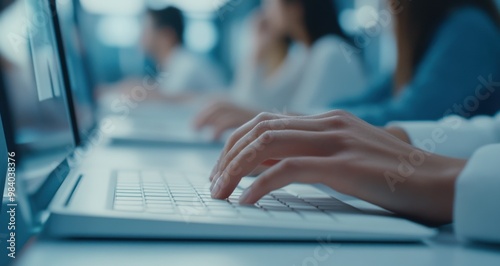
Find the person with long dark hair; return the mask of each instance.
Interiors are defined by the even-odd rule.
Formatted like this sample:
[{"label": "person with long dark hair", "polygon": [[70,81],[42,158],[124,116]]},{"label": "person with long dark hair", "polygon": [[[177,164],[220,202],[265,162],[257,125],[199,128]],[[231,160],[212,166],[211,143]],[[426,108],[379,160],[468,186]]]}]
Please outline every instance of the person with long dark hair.
[{"label": "person with long dark hair", "polygon": [[313,109],[326,107],[332,102],[341,102],[349,98],[363,94],[366,82],[361,60],[356,56],[350,57],[346,56],[343,49],[351,49],[352,41],[342,30],[339,24],[338,13],[335,6],[331,0],[265,0],[263,9],[269,19],[270,26],[287,34],[299,46],[296,52],[300,53],[302,69],[295,77],[295,86],[283,91],[282,98],[290,98],[289,104],[283,106],[282,104],[265,109],[252,106],[246,106],[230,103],[214,103],[201,112],[195,122],[197,128],[212,126],[215,130],[215,138],[219,137],[226,129],[237,127],[245,123],[261,111],[300,112],[306,112]]},{"label": "person with long dark hair", "polygon": [[440,1],[424,0],[414,1],[406,0],[402,1],[388,0],[395,14],[395,32],[398,51],[398,59],[395,71],[381,82],[373,85],[365,96],[349,100],[342,104],[334,103],[328,109],[343,109],[349,111],[372,124],[382,126],[391,121],[398,120],[436,120],[450,114],[456,114],[466,117],[478,115],[493,115],[500,107],[500,92],[491,93],[488,97],[480,96],[491,90],[491,82],[500,81],[500,20],[498,12],[493,0],[446,0]]}]

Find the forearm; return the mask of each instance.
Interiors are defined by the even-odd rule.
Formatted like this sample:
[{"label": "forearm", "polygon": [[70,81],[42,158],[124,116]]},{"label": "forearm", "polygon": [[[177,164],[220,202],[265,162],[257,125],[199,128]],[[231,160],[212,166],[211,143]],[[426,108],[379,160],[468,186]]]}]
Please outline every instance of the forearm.
[{"label": "forearm", "polygon": [[428,155],[414,148],[412,152],[399,155],[395,154],[399,163],[394,165],[394,161],[372,165],[364,163],[351,170],[359,172],[350,180],[350,188],[347,193],[396,213],[421,221],[440,224],[452,222],[453,213],[454,189],[456,180],[467,161],[434,155]]}]

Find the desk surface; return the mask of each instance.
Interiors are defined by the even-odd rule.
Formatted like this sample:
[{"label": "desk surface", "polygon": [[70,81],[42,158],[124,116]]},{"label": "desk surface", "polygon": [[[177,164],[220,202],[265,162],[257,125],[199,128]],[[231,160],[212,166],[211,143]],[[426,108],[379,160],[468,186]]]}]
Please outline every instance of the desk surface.
[{"label": "desk surface", "polygon": [[[94,266],[103,265],[109,266],[120,265],[254,265],[414,265],[500,265],[500,248],[479,246],[464,245],[455,240],[451,228],[442,228],[438,236],[422,243],[402,244],[356,243],[330,243],[326,244],[318,242],[305,243],[261,242],[205,242],[183,241],[141,241],[137,240],[127,241],[103,240],[57,240],[42,236],[32,239],[15,261],[15,265],[28,266],[90,265]],[[110,149],[95,149],[100,153],[104,153],[109,160],[103,161],[101,156],[88,155],[85,159],[95,166],[110,167],[152,167],[169,169],[190,170],[208,171],[217,158],[219,149],[209,148],[192,150],[180,147],[172,148],[157,146],[146,147],[138,146],[132,151],[129,146],[115,146]]]},{"label": "desk surface", "polygon": [[286,243],[206,242],[146,241],[60,240],[54,240],[42,238],[34,240],[17,261],[16,265],[39,266],[120,265],[126,266],[131,265],[239,265],[298,265],[422,265],[500,265],[500,250],[489,247],[463,246],[456,242],[451,232],[445,229],[437,238],[422,243],[408,244],[331,243],[327,244],[317,243]]}]

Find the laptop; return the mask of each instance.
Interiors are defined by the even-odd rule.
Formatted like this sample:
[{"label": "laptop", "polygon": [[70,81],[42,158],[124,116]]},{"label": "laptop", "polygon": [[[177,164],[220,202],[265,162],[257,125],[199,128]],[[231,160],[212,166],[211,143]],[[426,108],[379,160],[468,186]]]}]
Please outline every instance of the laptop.
[{"label": "laptop", "polygon": [[[31,192],[30,201],[36,217],[46,233],[54,237],[188,239],[231,240],[290,240],[313,241],[323,237],[333,240],[364,241],[418,241],[435,235],[435,230],[399,217],[362,201],[344,196],[320,186],[296,184],[274,191],[252,206],[241,206],[236,202],[243,190],[251,184],[253,178],[246,178],[227,200],[215,200],[210,197],[208,173],[199,175],[176,171],[172,169],[128,169],[105,169],[87,164],[71,165],[72,158],[71,151],[77,148],[74,138],[65,138],[64,150],[59,143],[41,145],[45,138],[33,139],[30,147],[37,147],[31,156],[21,157],[19,173],[25,179],[30,180],[25,176],[36,175],[43,180],[37,188]],[[67,95],[71,90],[67,88],[53,95],[51,99],[40,101],[41,106],[48,104],[62,116],[44,117],[51,123],[62,117],[68,118],[68,122],[57,121],[59,126],[55,128],[61,136],[77,134],[73,127],[74,123]],[[56,1],[26,0],[28,17],[36,10],[47,11],[54,20],[38,30],[47,32],[41,35],[50,37],[58,20]],[[39,71],[43,65],[34,60],[35,72],[50,75],[58,80],[69,80],[68,71],[56,62],[51,62],[49,71]],[[48,38],[41,42],[32,36],[33,56],[38,58],[41,51],[58,50],[57,38]],[[60,52],[54,55],[55,61],[64,62],[64,54]],[[41,84],[36,83],[38,92],[48,88],[40,88]],[[59,82],[55,80],[47,85],[52,87]],[[66,105],[57,105],[64,101]],[[48,157],[52,163],[47,163]],[[194,154],[198,151],[191,149]]]},{"label": "laptop", "polygon": [[[199,104],[159,104],[144,102],[141,98],[136,99],[134,95],[126,95],[127,101],[123,100],[123,95],[116,94],[101,102],[100,106],[102,110],[100,116],[106,116],[113,125],[113,130],[106,134],[113,142],[123,144],[140,142],[185,145],[221,146],[222,142],[214,142],[210,133],[206,131],[198,132],[194,131],[191,124],[193,119],[199,110]],[[60,25],[59,32],[66,54],[67,70],[76,77],[70,80],[72,91],[71,96],[76,107],[76,115],[77,123],[82,129],[80,138],[87,138],[97,115],[87,110],[96,108],[97,102],[93,94],[91,78],[86,51],[81,32],[82,28],[79,22],[79,1],[70,0],[57,4]],[[145,87],[142,93],[147,93],[150,89]],[[155,80],[153,76],[148,80]]]},{"label": "laptop", "polygon": [[[6,106],[7,103],[2,100],[0,107],[0,193],[2,201],[0,217],[0,243],[2,247],[2,252],[0,252],[0,265],[11,265],[21,252],[22,248],[32,234],[28,218],[31,216],[25,212],[24,204],[27,202],[22,191],[17,184],[16,169],[18,154],[16,153],[11,126],[9,107]],[[0,99],[7,99],[6,88],[7,84],[3,83],[2,69],[0,67]]]}]

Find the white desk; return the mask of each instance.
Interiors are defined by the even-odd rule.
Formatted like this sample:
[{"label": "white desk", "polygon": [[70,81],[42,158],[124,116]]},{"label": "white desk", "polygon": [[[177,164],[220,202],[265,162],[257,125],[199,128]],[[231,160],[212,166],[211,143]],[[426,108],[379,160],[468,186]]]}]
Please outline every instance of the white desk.
[{"label": "white desk", "polygon": [[417,244],[382,244],[350,243],[333,243],[324,245],[317,243],[259,243],[189,242],[163,241],[114,241],[92,240],[66,240],[62,241],[46,239],[38,239],[33,242],[17,261],[16,265],[27,266],[69,266],[90,265],[94,266],[103,265],[109,266],[120,265],[214,265],[218,266],[227,265],[287,265],[291,266],[314,265],[430,265],[440,266],[445,265],[500,265],[500,248],[464,246],[456,243],[451,232],[443,232],[435,239]]},{"label": "white desk", "polygon": [[[93,266],[104,265],[108,266],[121,265],[243,265],[353,265],[478,265],[500,265],[500,247],[465,246],[458,243],[454,238],[450,228],[444,228],[437,238],[422,243],[402,244],[338,243],[320,244],[319,242],[306,243],[222,242],[150,241],[80,240],[56,240],[41,236],[32,240],[15,261],[15,265],[26,266],[68,266],[89,265]],[[208,171],[217,158],[219,151],[215,149],[192,150],[179,148],[153,147],[141,147],[134,151],[119,145],[105,152],[110,160],[106,162],[101,161],[95,162],[97,158],[90,155],[88,159],[104,167],[119,167],[136,168],[153,167],[158,168],[192,170],[199,167],[201,172]]]}]

